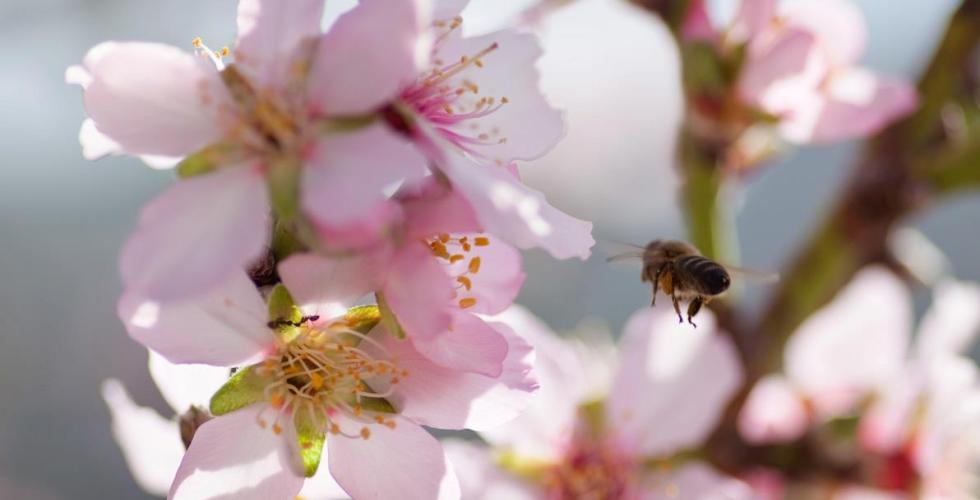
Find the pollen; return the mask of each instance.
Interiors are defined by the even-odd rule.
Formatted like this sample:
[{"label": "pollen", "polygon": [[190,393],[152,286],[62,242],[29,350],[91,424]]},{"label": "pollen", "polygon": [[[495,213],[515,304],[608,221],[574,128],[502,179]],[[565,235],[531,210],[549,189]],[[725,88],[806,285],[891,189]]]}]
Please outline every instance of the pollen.
[{"label": "pollen", "polygon": [[481,265],[481,261],[480,257],[473,257],[470,261],[468,265],[468,271],[472,274],[476,274],[479,272]]},{"label": "pollen", "polygon": [[489,238],[481,236],[480,237],[476,237],[474,240],[474,244],[477,246],[488,246],[490,242]]},{"label": "pollen", "polygon": [[472,287],[472,282],[468,277],[464,276],[458,276],[456,279],[458,283],[462,284],[467,291],[470,291]]},{"label": "pollen", "polygon": [[192,41],[192,46],[196,49],[201,49],[203,45],[203,41],[201,37],[195,37]]},{"label": "pollen", "polygon": [[477,302],[476,298],[469,297],[465,298],[459,300],[459,307],[462,309],[466,309],[474,306]]}]

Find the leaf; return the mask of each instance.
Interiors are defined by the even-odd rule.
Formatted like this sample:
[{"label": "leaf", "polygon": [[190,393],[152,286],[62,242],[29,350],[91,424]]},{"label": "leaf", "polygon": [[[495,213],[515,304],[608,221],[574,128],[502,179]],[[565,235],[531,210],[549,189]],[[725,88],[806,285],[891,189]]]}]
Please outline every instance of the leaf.
[{"label": "leaf", "polygon": [[222,415],[261,401],[265,399],[264,389],[272,382],[268,377],[263,377],[256,373],[257,365],[253,365],[236,372],[211,398],[209,408],[211,413],[216,416]]},{"label": "leaf", "polygon": [[390,334],[399,339],[404,339],[406,335],[399,323],[396,316],[387,303],[382,293],[378,292],[376,296],[380,313],[380,322],[382,325]]},{"label": "leaf", "polygon": [[321,461],[326,436],[325,425],[320,425],[311,417],[310,412],[300,411],[295,413],[293,421],[295,426],[298,449],[305,477],[312,477],[316,473]]}]

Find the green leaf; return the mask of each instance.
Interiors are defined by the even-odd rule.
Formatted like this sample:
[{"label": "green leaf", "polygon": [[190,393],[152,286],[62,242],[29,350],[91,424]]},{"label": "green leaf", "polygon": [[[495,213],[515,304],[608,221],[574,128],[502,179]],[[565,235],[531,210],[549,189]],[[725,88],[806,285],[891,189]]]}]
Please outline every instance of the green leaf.
[{"label": "green leaf", "polygon": [[236,372],[211,398],[209,409],[213,415],[219,416],[264,400],[264,390],[271,380],[256,373],[256,364]]},{"label": "green leaf", "polygon": [[308,412],[300,411],[295,413],[293,421],[296,430],[298,449],[304,472],[305,477],[312,477],[317,472],[322,456],[323,448],[326,438],[325,426],[319,424],[315,421],[311,419]]},{"label": "green leaf", "polygon": [[396,316],[387,303],[382,293],[377,292],[376,297],[380,314],[380,322],[382,325],[390,334],[399,339],[404,339],[406,335],[399,323]]}]

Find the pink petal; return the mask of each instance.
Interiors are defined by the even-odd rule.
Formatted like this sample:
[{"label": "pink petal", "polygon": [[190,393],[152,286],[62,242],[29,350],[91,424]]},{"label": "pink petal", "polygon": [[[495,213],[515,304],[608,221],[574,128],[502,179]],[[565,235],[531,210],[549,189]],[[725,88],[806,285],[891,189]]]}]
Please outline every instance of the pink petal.
[{"label": "pink petal", "polygon": [[316,222],[326,225],[338,225],[355,223],[375,212],[377,205],[387,203],[385,190],[402,182],[417,180],[428,174],[425,160],[413,146],[382,125],[375,125],[355,132],[330,134],[316,142],[303,175],[302,203],[305,210]]},{"label": "pink petal", "polygon": [[892,274],[883,268],[873,267],[861,271],[845,289],[829,304],[806,320],[791,337],[784,354],[787,377],[811,399],[819,416],[834,415],[849,408],[868,392],[897,374],[904,363],[911,333],[912,315],[909,293],[903,284]]},{"label": "pink petal", "polygon": [[399,204],[382,202],[376,204],[367,212],[361,215],[361,218],[344,224],[318,225],[315,229],[320,242],[325,248],[327,253],[338,253],[363,252],[382,247],[390,241],[391,234],[398,229],[403,222],[404,216],[402,208]]},{"label": "pink petal", "polygon": [[504,360],[502,374],[498,379],[467,371],[456,370],[437,365],[415,349],[411,343],[390,338],[383,340],[384,345],[397,361],[398,367],[409,372],[398,384],[392,400],[402,415],[424,425],[447,429],[460,429],[467,428],[477,430],[491,429],[515,418],[526,406],[532,395],[533,387],[528,378],[532,352],[512,332],[504,331],[505,337],[510,346],[508,357]]},{"label": "pink petal", "polygon": [[965,354],[980,333],[980,286],[964,282],[945,282],[936,287],[931,308],[926,313],[922,320],[916,343],[918,356],[923,359],[929,359],[935,356]]},{"label": "pink petal", "polygon": [[[459,498],[460,493],[457,478],[446,458],[439,442],[418,425],[407,419],[396,418],[396,429],[390,429],[381,425],[372,425],[369,439],[349,438],[332,434],[327,440],[329,465],[332,475],[351,497],[369,499],[417,499],[422,500]],[[357,430],[361,424],[354,424]]]},{"label": "pink petal", "polygon": [[[331,475],[327,467],[321,467],[313,477],[306,479],[302,489],[297,497],[298,499],[321,500],[343,500],[349,498],[347,494]],[[325,449],[321,458],[321,463],[325,462],[327,458],[327,452]]]},{"label": "pink petal", "polygon": [[741,72],[738,83],[738,92],[742,99],[773,114],[779,114],[791,112],[799,106],[799,95],[813,92],[826,67],[816,58],[812,57],[815,41],[810,33],[799,30],[786,30],[772,40],[762,40],[751,45],[746,62]]},{"label": "pink petal", "polygon": [[898,376],[893,377],[878,393],[870,405],[862,414],[858,431],[858,440],[863,449],[884,455],[889,455],[899,451],[907,442],[912,426],[912,420],[924,388],[921,374],[912,365],[907,370]]},{"label": "pink petal", "polygon": [[398,196],[405,211],[406,226],[405,230],[406,234],[420,238],[424,238],[443,233],[475,233],[481,230],[473,209],[467,200],[456,191],[448,188],[433,177],[423,182],[409,193],[400,192]]},{"label": "pink petal", "polygon": [[118,154],[122,152],[122,147],[106,135],[99,131],[95,123],[92,119],[85,119],[83,122],[79,132],[79,141],[83,149],[83,157],[88,160],[95,160],[111,154]]},{"label": "pink petal", "polygon": [[814,35],[832,66],[844,67],[856,64],[864,50],[867,34],[866,35],[865,21],[860,9],[853,2],[846,0],[804,0],[785,4],[781,13],[790,26],[808,30]]},{"label": "pink petal", "polygon": [[496,43],[497,48],[480,59],[484,67],[473,66],[448,82],[455,87],[462,86],[463,79],[470,81],[478,87],[478,93],[464,93],[453,102],[454,107],[460,106],[467,111],[472,111],[480,100],[486,97],[494,97],[498,103],[505,98],[509,101],[497,110],[480,118],[463,120],[449,128],[453,133],[476,138],[481,132],[490,135],[489,144],[467,144],[468,150],[477,156],[489,160],[489,164],[504,165],[516,160],[532,160],[540,157],[553,148],[564,134],[564,114],[550,105],[539,88],[539,74],[535,66],[542,53],[538,40],[533,34],[510,31],[499,31],[480,37],[466,38],[451,36],[438,45],[433,58],[445,61],[457,61],[464,56],[471,57]]},{"label": "pink petal", "polygon": [[775,21],[776,5],[776,0],[742,0],[732,24],[731,31],[732,36],[737,40],[744,41],[750,40],[756,37],[765,29],[769,27]]},{"label": "pink petal", "polygon": [[233,51],[236,67],[246,72],[252,83],[261,88],[278,87],[284,84],[291,67],[296,61],[294,52],[304,38],[311,38],[320,35],[320,21],[323,14],[324,0],[244,0],[239,2],[237,19],[238,37]]},{"label": "pink petal", "polygon": [[161,496],[166,495],[184,453],[177,422],[162,417],[153,409],[139,406],[133,401],[120,382],[114,379],[108,379],[102,383],[102,396],[109,408],[112,419],[112,433],[124,456],[133,478],[142,489],[151,494]]},{"label": "pink petal", "polygon": [[230,98],[213,65],[199,57],[165,45],[135,42],[106,42],[95,47],[86,55],[84,64],[91,78],[84,92],[85,108],[99,130],[128,153],[173,156],[187,155],[221,138],[223,131],[219,121],[219,107],[230,105]]},{"label": "pink petal", "polygon": [[450,153],[443,168],[455,188],[468,199],[486,232],[496,235],[521,249],[541,247],[558,259],[578,257],[584,260],[591,254],[590,249],[595,243],[591,235],[592,224],[572,217],[549,205],[542,194],[526,186],[504,169],[478,165],[460,156]]},{"label": "pink petal", "polygon": [[810,420],[801,397],[783,376],[771,375],[759,381],[753,388],[738,417],[738,431],[747,442],[754,444],[763,444],[787,442],[795,440],[804,434],[809,426]]},{"label": "pink petal", "polygon": [[797,142],[828,142],[845,139],[865,137],[876,133],[892,122],[915,110],[918,104],[918,97],[914,87],[903,81],[877,76],[865,69],[853,68],[843,72],[833,73],[825,90],[826,96],[814,120],[803,116],[786,124],[783,130],[788,139]]},{"label": "pink petal", "polygon": [[698,462],[693,462],[674,471],[653,474],[646,477],[639,491],[631,491],[633,495],[626,498],[641,498],[645,500],[669,500],[678,499],[705,500],[759,500],[749,486],[741,480],[721,474],[708,465]]},{"label": "pink petal", "polygon": [[668,455],[679,450],[699,444],[713,428],[729,400],[741,383],[743,377],[735,350],[723,333],[716,332],[713,315],[701,313],[698,329],[679,322],[668,304],[655,308],[644,309],[634,314],[627,324],[620,342],[620,369],[615,379],[606,405],[609,428],[616,430],[614,438],[624,448],[643,455]]},{"label": "pink petal", "polygon": [[577,406],[593,395],[588,393],[590,372],[584,367],[570,343],[554,334],[547,326],[525,309],[516,306],[493,319],[503,322],[535,348],[534,374],[540,386],[531,399],[527,409],[507,424],[482,431],[481,436],[494,445],[512,450],[519,455],[549,460],[556,460],[572,437],[577,413]]},{"label": "pink petal", "polygon": [[507,341],[502,335],[476,315],[456,310],[452,315],[452,323],[446,331],[430,339],[413,339],[413,343],[417,351],[436,364],[447,368],[475,373],[495,378],[501,374],[508,349]]},{"label": "pink petal", "polygon": [[497,499],[520,500],[534,500],[542,497],[544,492],[530,481],[525,481],[499,467],[495,460],[491,449],[458,439],[447,439],[442,442],[446,452],[458,476],[463,498],[470,500],[492,500]]},{"label": "pink petal", "polygon": [[[463,276],[466,281],[456,283],[457,300],[475,299],[475,304],[466,308],[467,312],[482,314],[497,314],[508,308],[517,296],[524,282],[525,275],[522,269],[521,253],[503,241],[486,234],[474,234],[468,235],[471,250],[462,254],[465,258],[450,266],[450,276]],[[475,258],[478,263],[478,271],[474,273],[468,271]],[[479,237],[490,243],[483,246],[474,243]]]},{"label": "pink petal", "polygon": [[233,279],[205,295],[163,304],[144,299],[137,295],[128,293],[123,295],[118,304],[118,313],[131,337],[149,348],[158,352],[173,363],[201,363],[218,366],[233,366],[256,358],[266,351],[275,340],[267,325],[267,313],[265,303],[252,283],[242,272]]},{"label": "pink petal", "polygon": [[150,374],[161,394],[176,414],[182,414],[194,406],[207,408],[213,395],[229,378],[231,374],[228,368],[197,364],[178,364],[172,363],[158,353],[149,350],[149,368]]},{"label": "pink petal", "polygon": [[208,499],[265,500],[273,498],[292,498],[299,493],[304,481],[303,477],[293,471],[298,465],[299,458],[290,446],[290,432],[293,426],[284,426],[285,431],[281,436],[259,426],[260,412],[265,411],[265,418],[275,413],[261,404],[255,404],[212,419],[197,429],[192,442],[179,467],[168,498],[172,500],[204,500]]},{"label": "pink petal", "polygon": [[704,0],[694,0],[689,3],[688,9],[681,31],[683,38],[690,41],[711,41],[715,39],[717,34],[705,5]]},{"label": "pink petal", "polygon": [[165,301],[205,292],[244,270],[265,251],[269,232],[269,207],[265,183],[262,175],[246,167],[232,167],[206,175],[179,181],[145,206],[141,213],[138,227],[125,244],[120,257],[120,269],[127,292],[140,294],[148,298]]},{"label": "pink petal", "polygon": [[422,24],[427,21],[428,11],[420,0],[392,2],[385,0],[362,0],[359,5],[339,18],[326,35],[321,38],[309,77],[308,88],[310,105],[320,113],[332,116],[366,114],[397,96],[398,88],[413,81],[419,73],[420,55],[427,53],[426,38],[421,36]]},{"label": "pink petal", "polygon": [[362,297],[372,292],[375,279],[371,265],[365,258],[330,258],[308,253],[291,256],[279,264],[278,271],[283,283],[289,291],[296,303],[300,305],[306,314],[319,315],[324,319],[330,319],[343,314]]},{"label": "pink petal", "polygon": [[443,267],[432,254],[428,246],[415,242],[408,242],[390,261],[388,273],[383,288],[384,296],[405,332],[414,339],[429,340],[446,331],[451,322],[450,310],[456,307],[451,301],[454,293],[453,286]]},{"label": "pink petal", "polygon": [[[844,486],[833,493],[832,500],[907,500],[908,498],[905,494],[886,491],[872,488],[856,486]],[[941,500],[937,498],[931,500]]]},{"label": "pink petal", "polygon": [[466,7],[469,4],[470,0],[433,0],[433,20],[438,21],[447,21],[452,19],[459,15]]}]

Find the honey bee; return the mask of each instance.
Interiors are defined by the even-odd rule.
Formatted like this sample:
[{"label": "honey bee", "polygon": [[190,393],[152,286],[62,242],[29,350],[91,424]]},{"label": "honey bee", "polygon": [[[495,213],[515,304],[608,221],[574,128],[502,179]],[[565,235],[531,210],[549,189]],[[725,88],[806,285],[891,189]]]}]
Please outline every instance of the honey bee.
[{"label": "honey bee", "polygon": [[658,291],[662,290],[664,294],[670,297],[680,322],[685,322],[680,309],[680,302],[685,301],[689,302],[687,309],[687,322],[696,327],[692,319],[711,299],[727,291],[731,283],[731,274],[736,273],[759,281],[773,281],[779,278],[774,274],[722,265],[703,256],[697,248],[683,241],[657,239],[642,247],[631,245],[635,250],[611,256],[606,260],[610,261],[639,258],[642,262],[641,282],[651,282],[653,289],[651,306],[655,305]]}]

